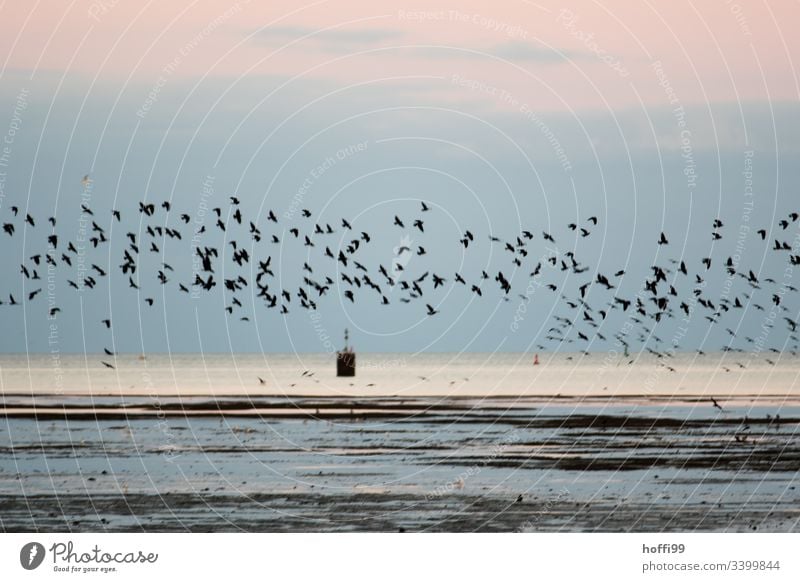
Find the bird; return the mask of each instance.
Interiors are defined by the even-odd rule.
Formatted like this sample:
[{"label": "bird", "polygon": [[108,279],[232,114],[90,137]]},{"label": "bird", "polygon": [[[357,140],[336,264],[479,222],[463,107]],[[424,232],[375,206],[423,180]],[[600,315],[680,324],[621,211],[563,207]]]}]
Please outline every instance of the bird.
[{"label": "bird", "polygon": [[[777,313],[765,327],[780,329],[797,345],[797,323],[792,317],[798,290],[767,271],[770,263],[747,265],[745,258],[717,259],[713,252],[704,257],[665,255],[636,281],[637,266],[592,263],[578,246],[566,251],[554,247],[561,232],[572,231],[573,240],[590,237],[598,216],[541,231],[546,248],[536,245],[534,224],[523,224],[508,233],[464,228],[456,244],[465,261],[450,278],[433,271],[447,243],[422,246],[403,233],[400,243],[391,243],[390,265],[377,259],[393,226],[405,229],[406,222],[422,235],[440,231],[439,218],[426,201],[376,222],[377,245],[369,232],[354,232],[352,217],[341,217],[336,221],[312,220],[312,208],[301,209],[302,220],[284,226],[291,236],[280,235],[278,215],[270,208],[265,214],[249,215],[243,197],[229,196],[230,206],[210,209],[217,228],[207,227],[199,214],[187,233],[182,227],[192,223],[191,214],[167,202],[138,201],[137,225],[125,231],[130,216],[123,209],[101,208],[102,201],[79,203],[90,233],[82,240],[56,229],[55,217],[48,218],[51,228],[37,236],[38,218],[12,204],[3,219],[4,241],[11,246],[17,227],[25,227],[26,247],[35,248],[20,262],[18,279],[26,284],[52,276],[51,271],[80,266],[79,276],[61,279],[77,293],[95,293],[118,267],[128,282],[121,291],[141,292],[146,306],[154,306],[153,284],[161,286],[167,310],[177,298],[224,292],[223,310],[241,325],[253,323],[252,310],[260,304],[287,317],[294,305],[309,311],[321,310],[332,294],[360,307],[367,302],[398,310],[411,303],[424,305],[428,316],[438,314],[444,299],[457,301],[454,288],[476,298],[541,303],[542,312],[551,311],[553,324],[537,345],[558,347],[578,341],[607,346],[620,335],[608,332],[608,325],[617,325],[612,313],[620,310],[632,325],[621,346],[638,337],[645,351],[665,360],[664,370],[674,369],[661,339],[670,319],[701,313],[708,325],[727,331],[728,349],[737,350],[737,342],[756,343],[753,337],[733,331],[740,329],[729,314],[772,307]],[[40,300],[42,285],[24,286],[23,299],[53,317],[67,307]],[[789,241],[778,238],[763,250],[776,252],[785,263],[800,266],[800,256]],[[755,231],[763,241],[776,224],[782,233],[800,219],[800,212],[792,212]],[[192,273],[184,269],[173,242],[192,236]],[[712,297],[706,284],[726,276],[731,286],[719,300]],[[487,249],[486,241],[505,250],[488,258],[486,264],[476,268],[475,258]],[[722,240],[724,223],[711,215],[712,240]],[[4,292],[6,306],[18,306],[19,291],[12,287]],[[273,245],[280,245],[280,274],[272,264]],[[286,259],[292,247],[303,252],[304,259]],[[668,232],[659,232],[657,246],[669,245]],[[553,293],[540,299],[533,293],[540,288]],[[342,239],[338,241],[332,224],[341,224]],[[415,211],[427,214],[406,219],[400,216]],[[139,254],[143,253],[160,255],[157,263]],[[110,317],[100,323],[111,329]],[[525,266],[522,278],[515,271]],[[221,236],[225,246],[215,246]]]}]

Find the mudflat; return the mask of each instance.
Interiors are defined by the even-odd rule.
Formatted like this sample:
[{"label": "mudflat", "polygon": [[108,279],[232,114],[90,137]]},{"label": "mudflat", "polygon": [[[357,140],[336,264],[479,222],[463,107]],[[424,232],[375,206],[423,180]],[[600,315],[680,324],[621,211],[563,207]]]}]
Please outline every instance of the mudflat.
[{"label": "mudflat", "polygon": [[800,405],[788,396],[741,395],[711,399],[704,394],[675,397],[644,395],[577,397],[388,397],[250,396],[135,398],[5,394],[0,411],[10,440],[0,445],[0,520],[2,531],[750,531],[797,531],[800,527],[800,494],[798,490]]}]

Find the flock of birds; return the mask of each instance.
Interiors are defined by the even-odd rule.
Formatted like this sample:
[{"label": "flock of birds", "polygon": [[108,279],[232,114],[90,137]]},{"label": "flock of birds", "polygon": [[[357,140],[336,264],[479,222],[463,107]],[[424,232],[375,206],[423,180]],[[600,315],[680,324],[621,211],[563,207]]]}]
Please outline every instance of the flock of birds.
[{"label": "flock of birds", "polygon": [[[238,198],[230,197],[228,206],[212,208],[208,224],[195,221],[187,214],[174,211],[170,202],[138,202],[138,231],[127,231],[118,264],[112,265],[108,248],[104,264],[91,263],[84,258],[83,245],[100,255],[123,216],[116,208],[104,217],[85,204],[81,204],[82,218],[91,226],[84,243],[65,239],[58,233],[56,216],[44,220],[46,243],[41,252],[26,257],[19,270],[25,295],[12,291],[0,303],[7,308],[41,300],[43,275],[57,269],[67,270],[66,284],[75,291],[94,291],[115,267],[150,308],[155,304],[157,295],[144,292],[151,285],[174,286],[178,293],[210,293],[222,288],[227,315],[250,322],[250,308],[242,302],[250,292],[262,306],[287,316],[294,309],[317,310],[327,296],[338,294],[342,301],[353,303],[368,298],[385,306],[395,302],[420,305],[420,316],[434,317],[445,309],[446,301],[437,298],[444,289],[460,288],[480,299],[491,295],[501,301],[529,302],[535,299],[529,289],[542,289],[555,294],[563,310],[552,314],[552,323],[536,347],[544,351],[576,343],[569,351],[587,353],[594,343],[615,341],[626,353],[635,342],[673,371],[669,361],[678,343],[658,336],[657,327],[666,320],[700,315],[712,326],[723,326],[730,337],[721,350],[745,352],[734,344],[736,313],[751,309],[765,313],[766,329],[782,325],[789,337],[780,350],[774,347],[764,349],[778,354],[784,351],[796,352],[798,313],[790,309],[790,298],[799,291],[793,285],[736,263],[731,256],[720,264],[710,258],[668,258],[653,266],[635,294],[622,294],[620,288],[626,273],[622,268],[603,273],[584,263],[574,250],[558,252],[556,238],[586,239],[598,225],[597,216],[568,224],[563,232],[549,233],[527,228],[506,238],[464,230],[457,243],[464,256],[480,244],[497,245],[508,266],[504,269],[439,273],[424,269],[428,250],[405,233],[423,238],[436,213],[428,203],[416,201],[412,216],[395,216],[391,224],[373,225],[383,233],[394,229],[404,242],[394,248],[388,264],[372,264],[362,257],[374,238],[369,232],[356,229],[346,217],[333,224],[317,221],[310,210],[302,209],[297,219],[279,218],[272,209],[265,212],[262,222],[244,217]],[[785,239],[800,216],[795,212],[780,220],[775,229],[758,229],[755,240],[785,257],[786,265],[800,266],[799,250]],[[308,258],[300,268],[302,281],[295,287],[281,286],[272,266],[275,249],[290,243],[304,248]],[[17,236],[21,229],[42,230],[39,219],[12,206],[0,214],[5,238]],[[191,246],[193,278],[181,280],[167,260],[168,241]],[[732,281],[726,294],[714,294],[704,283],[719,268]],[[615,333],[603,332],[604,321],[614,309],[625,313],[626,330],[617,324]],[[722,240],[725,226],[718,218],[712,223],[711,242]],[[155,272],[142,272],[144,254],[155,256]],[[553,273],[567,274],[574,287],[546,279]],[[214,229],[222,234],[224,247],[206,240]],[[671,243],[663,231],[654,243],[664,248]],[[56,318],[62,309],[57,305],[48,305],[49,317]],[[110,315],[99,322],[108,330],[112,324]],[[755,347],[759,339],[745,335],[744,340]],[[546,244],[551,248],[547,253],[534,251]],[[411,272],[411,257],[421,269]],[[104,359],[101,364],[112,369],[114,364]],[[115,352],[105,347],[106,356],[113,357]],[[766,318],[773,311],[778,317]]]}]

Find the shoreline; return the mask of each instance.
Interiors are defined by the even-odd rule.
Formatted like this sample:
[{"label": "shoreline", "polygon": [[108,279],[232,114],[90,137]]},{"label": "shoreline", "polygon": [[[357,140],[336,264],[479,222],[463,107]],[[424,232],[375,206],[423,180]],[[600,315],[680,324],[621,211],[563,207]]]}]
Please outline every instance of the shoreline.
[{"label": "shoreline", "polygon": [[[631,407],[643,408],[663,406],[688,408],[694,410],[711,409],[713,401],[733,410],[758,407],[784,407],[800,406],[800,397],[793,395],[722,394],[662,395],[604,395],[572,396],[559,394],[550,396],[495,395],[479,397],[465,395],[457,396],[397,396],[277,395],[226,395],[215,398],[208,395],[179,396],[130,394],[125,396],[90,394],[26,394],[17,392],[0,395],[0,418],[47,420],[108,420],[195,417],[240,417],[331,420],[336,419],[426,419],[433,422],[438,417],[457,422],[493,418],[500,423],[518,423],[524,418],[537,419],[549,410],[558,410],[565,418],[586,416],[580,409]],[[729,411],[721,410],[717,422],[728,423]],[[799,422],[791,417],[770,420],[777,424]],[[572,406],[573,410],[568,413],[561,409]],[[753,417],[749,422],[758,423]]]},{"label": "shoreline", "polygon": [[[315,495],[293,493],[257,494],[243,496],[206,493],[200,495],[178,494],[156,494],[100,495],[89,498],[77,495],[52,495],[15,499],[0,495],[0,510],[6,519],[5,532],[71,533],[86,532],[263,532],[279,533],[316,532],[447,532],[451,533],[588,532],[748,532],[797,532],[797,510],[788,502],[777,504],[754,502],[746,508],[733,503],[715,504],[706,503],[676,504],[666,507],[645,503],[617,503],[611,500],[574,500],[554,491],[518,503],[511,499],[472,495],[449,494],[430,499],[421,495],[374,493]],[[61,513],[52,512],[53,507],[60,507]]]}]

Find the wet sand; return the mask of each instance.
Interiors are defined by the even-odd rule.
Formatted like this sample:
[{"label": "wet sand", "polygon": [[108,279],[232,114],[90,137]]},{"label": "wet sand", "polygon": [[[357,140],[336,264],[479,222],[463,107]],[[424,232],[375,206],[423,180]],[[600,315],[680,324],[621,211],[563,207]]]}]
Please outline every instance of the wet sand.
[{"label": "wet sand", "polygon": [[9,438],[0,442],[0,528],[5,531],[718,531],[799,531],[800,493],[798,489],[800,404],[786,395],[717,397],[724,410],[713,408],[708,395],[602,397],[380,397],[368,398],[304,396],[120,398],[111,397],[5,394],[0,405]]}]

